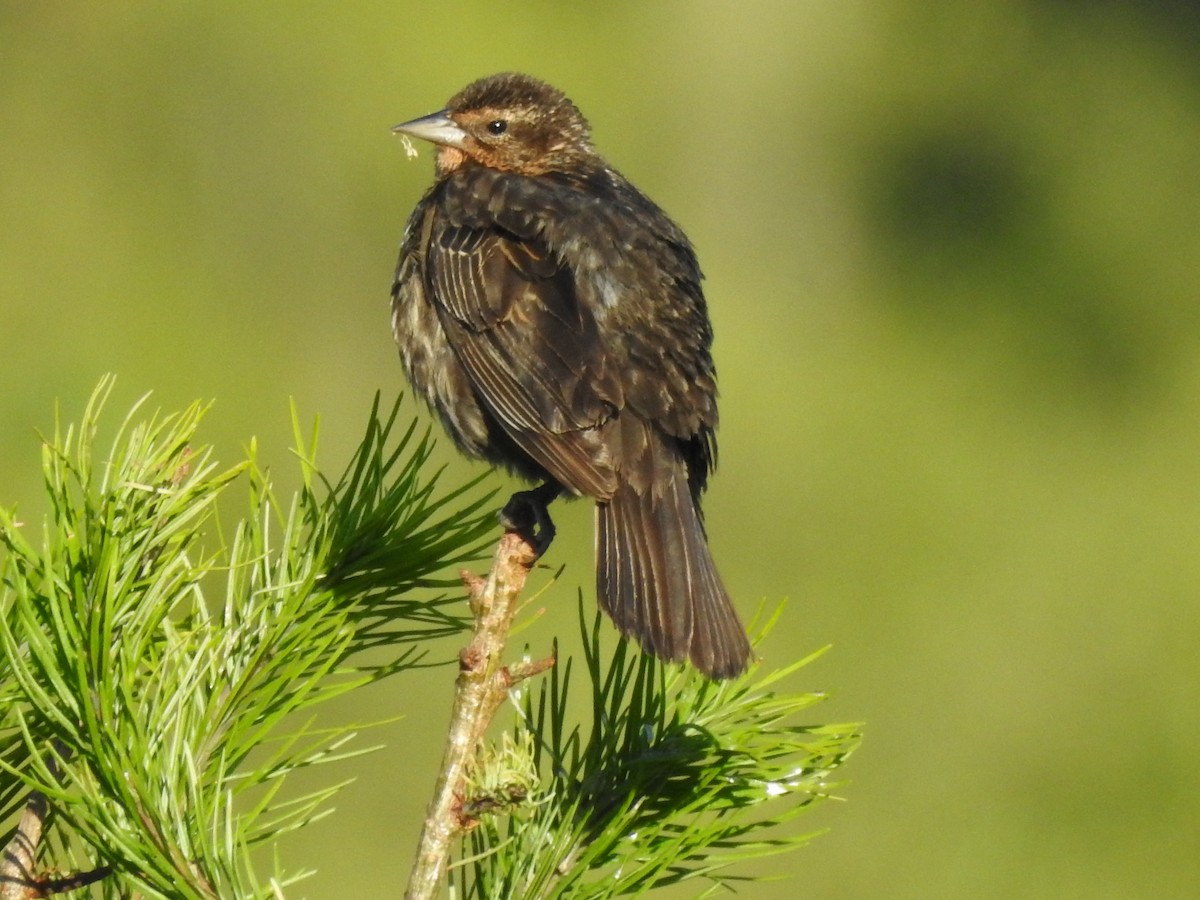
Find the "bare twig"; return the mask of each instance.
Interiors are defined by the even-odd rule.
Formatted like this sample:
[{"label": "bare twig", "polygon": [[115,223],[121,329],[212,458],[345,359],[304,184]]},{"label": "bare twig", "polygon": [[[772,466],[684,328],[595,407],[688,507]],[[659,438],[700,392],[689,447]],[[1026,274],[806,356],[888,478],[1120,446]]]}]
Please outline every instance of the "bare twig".
[{"label": "bare twig", "polygon": [[0,857],[0,900],[33,900],[71,891],[89,885],[107,876],[111,870],[107,867],[101,867],[89,872],[66,876],[53,877],[39,872],[36,861],[38,849],[49,813],[49,807],[45,795],[38,791],[32,791],[15,833]]},{"label": "bare twig", "polygon": [[40,791],[34,791],[30,795],[15,833],[0,857],[0,900],[25,900],[42,896],[37,868],[37,854],[49,809],[47,798]]},{"label": "bare twig", "polygon": [[463,830],[464,822],[461,813],[463,780],[490,722],[513,684],[545,668],[545,664],[526,664],[505,668],[501,660],[520,594],[538,553],[518,531],[507,531],[500,540],[489,575],[485,581],[464,571],[463,575],[475,617],[475,628],[471,642],[460,652],[460,666],[446,748],[433,799],[423,826],[416,859],[405,894],[406,900],[427,900],[434,897],[444,877],[451,843]]},{"label": "bare twig", "polygon": [[[46,873],[40,872],[37,863],[38,852],[51,810],[46,795],[34,789],[30,794],[14,835],[0,854],[0,900],[33,900],[71,891],[99,881],[112,872],[108,866],[102,866],[88,872],[52,877]],[[58,767],[51,761],[49,768],[57,779]],[[56,744],[56,752],[65,755],[64,747]]]}]

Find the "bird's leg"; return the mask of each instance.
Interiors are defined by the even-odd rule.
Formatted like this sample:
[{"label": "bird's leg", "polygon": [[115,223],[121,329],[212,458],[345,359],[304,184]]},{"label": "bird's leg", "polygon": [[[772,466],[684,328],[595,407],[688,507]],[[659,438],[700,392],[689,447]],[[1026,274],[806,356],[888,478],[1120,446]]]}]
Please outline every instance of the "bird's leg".
[{"label": "bird's leg", "polygon": [[562,487],[555,482],[549,481],[535,489],[514,493],[500,513],[500,520],[505,530],[519,533],[533,548],[539,557],[548,549],[556,532],[547,507],[562,491]]}]

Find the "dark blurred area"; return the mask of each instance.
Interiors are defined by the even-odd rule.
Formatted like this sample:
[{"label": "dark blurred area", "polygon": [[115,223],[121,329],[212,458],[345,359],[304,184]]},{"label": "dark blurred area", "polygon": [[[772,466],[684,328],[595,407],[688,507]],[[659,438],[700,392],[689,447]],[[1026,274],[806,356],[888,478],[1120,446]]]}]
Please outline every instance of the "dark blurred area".
[{"label": "dark blurred area", "polygon": [[[792,3],[400,4],[359,0],[337,5],[261,4],[9,4],[0,9],[0,321],[6,363],[0,371],[0,500],[34,522],[42,515],[37,430],[52,427],[55,404],[73,421],[102,373],[118,373],[117,414],[147,389],[164,410],[215,397],[205,433],[229,463],[253,435],[285,488],[294,482],[287,398],[322,421],[321,461],[336,473],[354,448],[377,388],[389,398],[405,386],[388,327],[388,289],[404,220],[433,175],[429,151],[410,163],[388,127],[437,108],[468,80],[502,69],[526,70],[566,90],[591,120],[597,146],[690,233],[705,271],[722,391],[721,464],[705,507],[715,555],[744,613],[789,596],[785,618],[761,651],[769,668],[831,642],[835,646],[795,686],[833,692],[814,721],[866,720],[866,742],[844,771],[852,783],[796,827],[833,829],[802,852],[763,867],[784,881],[745,888],[750,897],[1194,897],[1200,876],[1194,838],[1200,809],[1200,718],[1193,710],[1200,568],[1200,4],[1177,2]],[[288,896],[374,896],[403,882],[438,756],[453,672],[440,668],[371,690],[330,714],[362,723],[406,716],[367,734],[389,747],[343,771],[357,777],[329,818],[287,845],[286,866],[319,870]],[[540,653],[557,634],[574,647],[576,588],[591,594],[591,511],[577,503],[556,510],[559,537],[547,563],[567,570],[534,604],[546,612],[518,638]],[[453,479],[475,472],[443,441]]]}]

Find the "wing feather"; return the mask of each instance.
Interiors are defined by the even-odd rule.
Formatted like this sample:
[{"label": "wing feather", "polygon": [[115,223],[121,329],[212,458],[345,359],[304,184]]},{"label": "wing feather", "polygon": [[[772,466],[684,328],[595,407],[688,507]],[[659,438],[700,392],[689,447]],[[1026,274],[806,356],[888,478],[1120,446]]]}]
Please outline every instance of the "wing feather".
[{"label": "wing feather", "polygon": [[521,240],[498,229],[448,224],[434,230],[427,259],[430,294],[438,308],[447,337],[482,402],[513,441],[559,482],[574,492],[600,498],[609,497],[615,487],[615,472],[603,431],[623,404],[621,384],[605,353],[594,318],[577,300],[573,273],[533,240]]}]

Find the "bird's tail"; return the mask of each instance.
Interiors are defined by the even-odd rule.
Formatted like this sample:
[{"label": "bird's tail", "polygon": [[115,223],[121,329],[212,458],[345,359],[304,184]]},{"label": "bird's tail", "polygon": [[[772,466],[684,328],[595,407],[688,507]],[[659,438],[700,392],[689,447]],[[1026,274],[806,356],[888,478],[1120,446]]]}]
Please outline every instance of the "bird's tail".
[{"label": "bird's tail", "polygon": [[637,639],[643,649],[668,662],[689,659],[696,668],[712,678],[731,678],[745,671],[751,654],[749,640],[715,567],[695,502],[681,464],[675,473],[660,473],[654,484],[641,491],[628,483],[621,483],[609,500],[597,504],[597,601],[623,634]]}]

